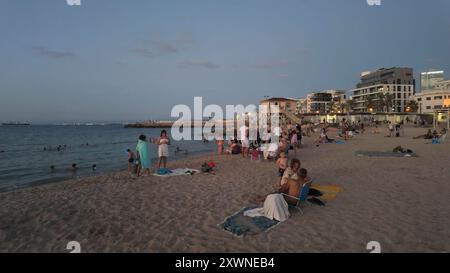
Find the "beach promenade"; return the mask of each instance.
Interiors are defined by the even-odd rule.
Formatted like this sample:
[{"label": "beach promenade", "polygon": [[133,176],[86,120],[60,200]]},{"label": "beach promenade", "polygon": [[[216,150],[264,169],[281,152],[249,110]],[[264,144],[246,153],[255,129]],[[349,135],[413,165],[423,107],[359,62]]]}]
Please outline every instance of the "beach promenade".
[{"label": "beach promenade", "polygon": [[[279,180],[274,162],[258,162],[243,158],[239,155],[209,155],[170,162],[169,168],[184,167],[199,169],[202,163],[213,160],[217,163],[216,175],[196,174],[191,176],[131,178],[127,173],[117,173],[77,180],[46,185],[0,194],[0,252],[68,252],[65,247],[69,241],[79,241],[83,252],[367,252],[366,246],[369,241],[379,241],[382,252],[448,252],[450,248],[450,173],[449,169],[450,151],[450,142],[438,145],[425,144],[431,140],[411,138],[425,133],[426,129],[406,127],[406,137],[386,138],[381,134],[372,134],[368,129],[365,135],[357,135],[345,144],[323,144],[318,147],[314,145],[317,135],[304,138],[305,147],[300,150],[297,156],[316,183],[341,186],[342,190],[335,200],[328,202],[325,207],[314,206],[305,208],[305,214],[293,213],[290,218],[267,232],[245,237],[236,237],[218,227],[223,220],[245,206],[255,204],[258,196],[268,194],[277,188]],[[417,152],[418,158],[360,157],[355,155],[356,150],[389,151],[399,145]]]}]

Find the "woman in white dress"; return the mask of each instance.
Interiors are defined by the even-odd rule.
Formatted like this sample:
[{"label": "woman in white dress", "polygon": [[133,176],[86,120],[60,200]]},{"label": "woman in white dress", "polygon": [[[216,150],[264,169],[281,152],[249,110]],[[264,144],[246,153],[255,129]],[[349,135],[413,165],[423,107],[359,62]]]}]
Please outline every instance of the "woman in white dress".
[{"label": "woman in white dress", "polygon": [[169,155],[169,152],[168,145],[170,145],[170,140],[168,136],[167,137],[167,132],[166,130],[162,130],[159,138],[155,140],[151,141],[155,144],[158,145],[158,158],[159,156],[158,165],[158,169],[162,168],[160,167],[166,168],[167,163],[167,159]]}]

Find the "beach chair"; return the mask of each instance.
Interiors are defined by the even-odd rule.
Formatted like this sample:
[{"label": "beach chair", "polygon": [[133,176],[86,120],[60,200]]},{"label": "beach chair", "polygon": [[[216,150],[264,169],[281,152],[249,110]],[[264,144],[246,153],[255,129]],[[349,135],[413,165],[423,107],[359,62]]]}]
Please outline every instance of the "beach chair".
[{"label": "beach chair", "polygon": [[307,203],[307,199],[312,182],[312,180],[304,184],[300,192],[298,197],[296,197],[289,195],[283,193],[282,195],[292,198],[296,199],[297,200],[297,204],[294,207],[300,211],[302,215],[304,214],[303,211],[300,206],[303,203],[305,203],[310,206],[312,205],[308,202]]}]

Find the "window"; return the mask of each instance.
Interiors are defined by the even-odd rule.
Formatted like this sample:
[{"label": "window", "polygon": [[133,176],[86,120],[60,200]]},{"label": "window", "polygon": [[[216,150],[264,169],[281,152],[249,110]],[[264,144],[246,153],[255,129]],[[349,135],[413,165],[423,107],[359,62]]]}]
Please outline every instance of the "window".
[{"label": "window", "polygon": [[429,101],[431,100],[431,97],[427,97],[426,100]]},{"label": "window", "polygon": [[436,96],[435,95],[434,100],[442,100],[442,96]]},{"label": "window", "polygon": [[422,100],[422,98],[418,98],[417,101],[421,102]]},{"label": "window", "polygon": [[429,109],[427,110],[431,109],[431,106],[427,106],[426,109]]},{"label": "window", "polygon": [[435,104],[434,109],[442,109],[442,105],[436,105]]}]

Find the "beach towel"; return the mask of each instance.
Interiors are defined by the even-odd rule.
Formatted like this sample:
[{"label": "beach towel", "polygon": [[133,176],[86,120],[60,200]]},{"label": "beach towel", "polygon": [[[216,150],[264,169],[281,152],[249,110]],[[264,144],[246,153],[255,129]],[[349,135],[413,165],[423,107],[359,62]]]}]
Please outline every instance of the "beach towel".
[{"label": "beach towel", "polygon": [[136,151],[138,151],[139,155],[139,161],[142,169],[145,169],[150,168],[150,158],[148,152],[148,145],[146,141],[143,141],[139,139],[137,144]]},{"label": "beach towel", "polygon": [[413,153],[409,153],[393,152],[389,152],[369,151],[356,151],[355,154],[356,156],[379,157],[401,157],[399,158],[406,157],[418,157],[417,154]]},{"label": "beach towel", "polygon": [[185,175],[192,175],[198,173],[199,173],[199,171],[195,169],[183,168],[177,168],[179,169],[169,170],[171,172],[162,172],[160,173],[159,171],[153,174],[154,176],[163,177],[169,177]]},{"label": "beach towel", "polygon": [[255,235],[264,232],[266,232],[280,223],[279,221],[269,219],[263,216],[249,217],[244,215],[245,212],[251,210],[255,209],[255,207],[245,207],[240,210],[234,214],[228,217],[219,225],[222,229],[231,233],[236,236]]},{"label": "beach towel", "polygon": [[329,185],[312,184],[311,189],[317,190],[321,192],[323,194],[317,199],[319,199],[323,201],[331,201],[336,199],[338,192],[339,194],[342,190],[339,186]]}]

